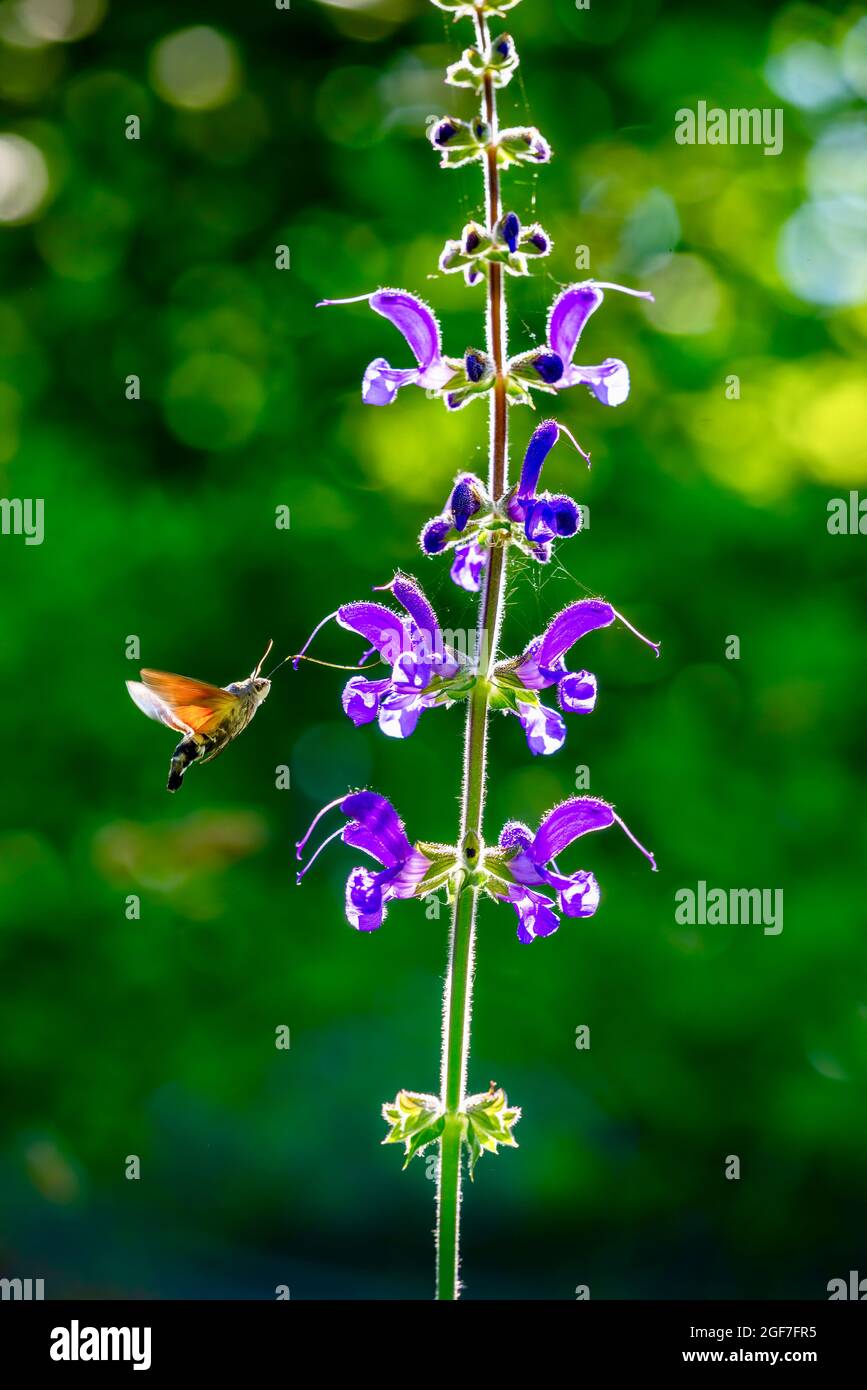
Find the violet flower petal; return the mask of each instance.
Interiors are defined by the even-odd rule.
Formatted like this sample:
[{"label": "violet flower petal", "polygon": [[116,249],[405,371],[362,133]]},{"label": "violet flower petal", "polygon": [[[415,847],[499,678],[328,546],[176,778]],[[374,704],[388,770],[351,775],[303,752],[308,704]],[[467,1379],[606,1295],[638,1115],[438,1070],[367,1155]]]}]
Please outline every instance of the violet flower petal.
[{"label": "violet flower petal", "polygon": [[407,859],[414,851],[406,835],[403,823],[393,805],[382,795],[366,790],[348,794],[340,803],[340,809],[350,820],[343,833],[344,842],[372,854],[386,867],[393,867]]},{"label": "violet flower petal", "polygon": [[366,405],[383,406],[392,405],[401,387],[412,384],[419,384],[420,372],[417,368],[403,369],[392,368],[385,358],[376,358],[367,366],[362,383],[362,400]]},{"label": "violet flower petal", "polygon": [[432,310],[422,301],[405,291],[384,288],[370,296],[370,308],[390,321],[404,337],[423,372],[441,357],[441,344],[438,324]]},{"label": "violet flower petal", "polygon": [[385,916],[385,907],[379,874],[374,874],[367,868],[360,867],[353,870],[347,879],[345,901],[345,912],[350,925],[361,931],[375,931],[381,926]]},{"label": "violet flower petal", "polygon": [[619,359],[609,358],[597,366],[584,366],[572,365],[567,368],[560,386],[564,387],[582,384],[587,385],[594,396],[604,405],[616,406],[624,402],[628,397],[630,388],[630,378],[628,369],[625,363]]},{"label": "violet flower petal", "polygon": [[454,557],[450,572],[451,577],[455,584],[470,592],[478,592],[480,588],[481,574],[487,560],[487,552],[474,540],[465,546],[457,547],[454,552]]},{"label": "violet flower petal", "polygon": [[559,437],[560,428],[556,421],[548,420],[541,423],[536,429],[530,439],[524,458],[518,486],[518,496],[525,497],[535,494],[536,489],[544,462]]},{"label": "violet flower petal", "polygon": [[603,801],[590,797],[570,798],[550,812],[542,821],[534,837],[531,851],[534,862],[538,865],[544,865],[554,859],[577,838],[589,832],[606,828],[614,823],[616,818],[612,807]]},{"label": "violet flower petal", "polygon": [[401,653],[410,649],[410,642],[403,620],[391,610],[383,605],[368,601],[359,601],[343,605],[337,611],[337,621],[343,628],[355,632],[373,645],[386,662],[393,666]]},{"label": "violet flower petal", "polygon": [[528,944],[538,937],[545,937],[554,933],[561,924],[549,901],[545,896],[517,886],[510,886],[508,893],[508,900],[514,908],[518,917],[517,937],[522,943]]},{"label": "violet flower petal", "polygon": [[542,635],[535,655],[539,666],[543,669],[552,666],[582,637],[590,632],[612,624],[616,616],[615,610],[606,602],[594,599],[585,599],[573,603],[556,616]]},{"label": "violet flower petal", "polygon": [[596,704],[598,691],[596,677],[585,670],[565,675],[558,683],[558,699],[561,709],[568,713],[586,714],[592,712]]},{"label": "violet flower petal", "polygon": [[389,679],[371,680],[358,676],[350,679],[345,686],[342,695],[343,710],[357,728],[376,719],[381,701],[392,685]]},{"label": "violet flower petal", "polygon": [[402,739],[409,737],[415,730],[422,712],[427,706],[417,694],[408,695],[391,694],[382,702],[378,714],[378,721],[381,731],[388,737]]},{"label": "violet flower petal", "polygon": [[577,345],[587,320],[603,301],[604,295],[592,280],[567,287],[555,300],[549,313],[547,339],[552,350],[563,358],[567,373]]},{"label": "violet flower petal", "polygon": [[548,755],[558,751],[564,744],[566,736],[566,724],[559,713],[544,706],[522,701],[519,697],[516,701],[518,716],[525,733],[530,751],[535,755]]},{"label": "violet flower petal", "polygon": [[552,516],[552,523],[558,536],[563,537],[569,537],[578,533],[582,526],[580,509],[573,499],[565,495],[555,495],[548,498]]},{"label": "violet flower petal", "polygon": [[585,871],[579,871],[571,877],[569,886],[561,890],[558,895],[559,906],[564,915],[570,917],[586,918],[593,915],[598,907],[601,895],[598,882],[592,873]]},{"label": "violet flower petal", "polygon": [[391,585],[387,586],[393,594],[395,598],[409,614],[416,626],[428,638],[428,650],[433,651],[439,650],[443,644],[437,615],[420,586],[411,579],[402,575],[397,575]]}]

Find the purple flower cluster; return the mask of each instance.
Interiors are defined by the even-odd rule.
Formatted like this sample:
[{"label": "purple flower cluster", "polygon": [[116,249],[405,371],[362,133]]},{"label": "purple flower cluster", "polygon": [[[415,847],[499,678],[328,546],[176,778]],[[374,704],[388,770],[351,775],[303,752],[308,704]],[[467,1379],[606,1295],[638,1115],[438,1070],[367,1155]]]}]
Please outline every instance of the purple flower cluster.
[{"label": "purple flower cluster", "polygon": [[442,513],[428,522],[421,533],[420,546],[425,555],[436,555],[450,550],[454,552],[450,578],[467,591],[478,592],[490,545],[508,541],[537,562],[550,562],[554,540],[576,535],[582,525],[581,509],[570,496],[538,491],[542,465],[561,434],[565,435],[589,465],[590,459],[567,429],[553,420],[547,420],[535,430],[527,448],[518,484],[498,503],[489,496],[484,483],[475,474],[460,474],[456,480]]},{"label": "purple flower cluster", "polygon": [[381,603],[362,601],[343,605],[319,623],[294,661],[296,670],[318,632],[331,620],[361,637],[369,644],[358,663],[359,668],[375,655],[390,669],[390,675],[376,679],[354,675],[345,685],[342,699],[344,711],[356,727],[376,721],[387,736],[402,739],[413,733],[424,710],[447,705],[467,694],[474,680],[466,655],[447,642],[433,608],[414,579],[398,574],[387,588],[405,611],[401,615]]},{"label": "purple flower cluster", "polygon": [[[560,926],[558,911],[567,918],[585,918],[594,914],[601,898],[597,878],[586,869],[563,874],[556,863],[567,848],[587,833],[617,824],[656,870],[654,856],[640,844],[608,803],[589,796],[567,800],[545,816],[535,832],[517,821],[504,825],[497,847],[485,852],[479,870],[489,897],[512,905],[518,918],[517,937],[523,944],[553,934]],[[387,799],[368,790],[337,798],[321,810],[296,848],[299,861],[303,858],[311,835],[325,816],[337,807],[347,820],[324,839],[297,874],[299,884],[324,848],[337,838],[368,855],[381,866],[375,873],[365,866],[352,869],[347,880],[345,897],[347,921],[359,931],[374,931],[383,924],[388,902],[395,899],[425,896],[450,883],[463,867],[455,849],[443,845],[412,844],[394,807]]]},{"label": "purple flower cluster", "polygon": [[[343,711],[356,727],[376,722],[386,736],[404,740],[415,731],[422,713],[470,699],[518,719],[532,755],[554,755],[566,741],[566,715],[591,713],[597,704],[597,677],[566,664],[571,649],[589,633],[619,622],[658,654],[658,648],[603,598],[584,598],[568,604],[519,655],[505,659],[477,647],[491,625],[482,616],[473,632],[446,632],[417,580],[399,573],[385,588],[397,607],[369,600],[344,604],[320,622],[294,663],[306,658],[312,639],[332,620],[366,644],[342,695]],[[337,839],[366,853],[378,867],[353,868],[346,885],[346,915],[353,928],[368,932],[381,927],[390,900],[425,896],[440,887],[458,895],[467,883],[515,909],[521,943],[556,932],[561,919],[593,916],[600,901],[599,883],[587,869],[564,873],[557,859],[587,833],[617,824],[656,868],[653,856],[641,846],[609,804],[592,797],[573,797],[547,814],[535,831],[514,820],[505,826],[496,845],[489,848],[468,830],[461,847],[411,842],[393,805],[373,791],[356,791],[323,807],[297,848],[299,860],[321,819],[338,808],[345,822],[324,839],[298,874],[299,883],[326,845]],[[438,320],[428,305],[405,290],[384,288],[349,299],[322,300],[323,306],[365,302],[399,331],[415,364],[396,368],[383,356],[370,361],[362,380],[362,401],[369,406],[391,405],[405,386],[416,385],[454,411],[496,389],[494,419],[510,405],[531,404],[533,391],[552,395],[581,384],[604,406],[620,406],[630,394],[629,368],[618,357],[583,366],[574,360],[586,325],[610,290],[650,301],[651,293],[590,280],[565,287],[550,305],[544,340],[505,361],[491,333],[487,352],[470,346],[459,356],[445,354]],[[562,435],[589,466],[591,460],[564,425],[547,418],[532,432],[516,484],[500,497],[473,472],[458,472],[442,510],[421,530],[420,548],[427,557],[450,553],[452,581],[470,593],[502,584],[504,569],[490,557],[506,546],[538,564],[550,563],[555,546],[582,531],[582,508],[570,495],[541,489],[542,468]],[[524,227],[516,213],[502,210],[497,192],[487,226],[471,220],[443,249],[438,267],[445,274],[462,273],[469,287],[487,282],[490,293],[500,293],[503,274],[526,276],[531,259],[550,254],[551,240],[538,222]],[[485,109],[471,121],[448,116],[431,123],[428,135],[445,168],[478,161],[497,171],[518,163],[544,163],[552,156],[548,143],[534,126],[499,129]],[[487,92],[508,82],[519,63],[513,40],[507,35],[491,40],[482,21],[478,39],[447,72],[448,83]],[[434,0],[457,17],[479,17],[479,7],[461,0]],[[515,0],[486,5],[484,17],[509,9]],[[558,709],[542,703],[545,691],[555,691]]]},{"label": "purple flower cluster", "polygon": [[[320,301],[319,307],[368,301],[373,310],[390,321],[403,336],[418,365],[408,368],[393,368],[385,358],[376,358],[367,366],[362,383],[362,400],[369,405],[391,405],[403,386],[417,385],[443,398],[448,409],[458,409],[493,387],[494,375],[484,354],[469,350],[462,359],[443,355],[439,325],[433,311],[421,300],[404,290],[383,289],[351,298]],[[507,367],[507,390],[511,403],[530,403],[530,389],[554,393],[575,385],[585,384],[600,403],[616,407],[628,398],[629,370],[620,359],[608,358],[596,366],[580,366],[572,361],[586,322],[603,301],[606,288],[651,301],[651,293],[591,280],[568,287],[554,300],[549,313],[545,343],[511,359]],[[508,252],[512,242],[518,255],[519,229],[505,227],[501,234]],[[473,248],[468,261],[471,266],[482,258]]]},{"label": "purple flower cluster", "polygon": [[[343,710],[356,727],[376,721],[384,734],[401,740],[413,734],[423,711],[447,706],[469,697],[483,670],[485,654],[476,650],[472,634],[443,631],[433,608],[418,583],[409,576],[397,575],[387,587],[404,610],[403,615],[380,603],[364,601],[343,605],[320,622],[295,660],[296,670],[318,632],[332,620],[369,643],[358,663],[359,668],[376,655],[391,671],[378,679],[354,674],[343,688]],[[658,654],[658,645],[642,635],[608,603],[597,599],[581,599],[565,608],[520,656],[498,661],[487,674],[492,706],[518,716],[533,755],[557,753],[566,739],[566,726],[561,714],[542,704],[538,693],[555,687],[562,713],[585,714],[596,708],[597,678],[586,670],[572,671],[566,665],[566,654],[586,634],[619,621]]]}]

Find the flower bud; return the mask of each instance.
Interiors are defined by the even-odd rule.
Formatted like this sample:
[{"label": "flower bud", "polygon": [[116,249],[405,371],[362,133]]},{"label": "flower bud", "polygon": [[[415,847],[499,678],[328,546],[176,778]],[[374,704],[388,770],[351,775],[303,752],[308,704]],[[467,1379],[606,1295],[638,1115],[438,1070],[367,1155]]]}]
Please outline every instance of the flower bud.
[{"label": "flower bud", "polygon": [[442,553],[446,547],[446,539],[451,529],[449,522],[443,518],[434,518],[425,525],[420,536],[420,545],[423,552],[430,556]]},{"label": "flower bud", "polygon": [[564,365],[561,357],[546,347],[540,347],[513,358],[508,365],[507,392],[513,403],[530,403],[529,391],[533,389],[554,393],[556,389],[556,383],[563,377]]},{"label": "flower bud", "polygon": [[451,117],[445,117],[432,124],[428,133],[432,146],[442,154],[441,167],[458,167],[479,158],[490,140],[490,126],[479,117],[467,122]]},{"label": "flower bud", "polygon": [[550,145],[535,127],[515,127],[501,132],[498,142],[498,161],[503,168],[519,162],[535,164],[550,162],[551,156]]},{"label": "flower bud", "polygon": [[556,383],[563,375],[564,365],[561,358],[557,354],[550,352],[541,352],[536,357],[532,364],[542,381],[549,385]]},{"label": "flower bud", "polygon": [[551,240],[540,224],[535,223],[523,229],[521,234],[520,249],[525,256],[548,256],[552,248]]},{"label": "flower bud", "polygon": [[454,527],[459,532],[463,532],[471,516],[478,512],[481,506],[481,500],[470,479],[464,477],[459,480],[452,493],[449,504],[454,518]]},{"label": "flower bud", "polygon": [[451,410],[462,408],[472,398],[491,389],[495,378],[495,369],[493,361],[483,352],[473,349],[468,349],[463,359],[447,359],[448,365],[454,369],[454,375],[450,380],[444,395],[447,408]]},{"label": "flower bud", "polygon": [[520,60],[513,40],[510,35],[504,34],[491,42],[487,58],[487,70],[491,78],[493,87],[504,88],[510,81],[519,64]]},{"label": "flower bud", "polygon": [[505,244],[511,253],[515,253],[518,248],[519,239],[521,235],[521,223],[515,212],[509,212],[500,218],[495,227],[494,232],[495,239]]},{"label": "flower bud", "polygon": [[478,384],[484,379],[487,361],[485,354],[470,349],[465,356],[465,368],[467,377],[471,383]]}]

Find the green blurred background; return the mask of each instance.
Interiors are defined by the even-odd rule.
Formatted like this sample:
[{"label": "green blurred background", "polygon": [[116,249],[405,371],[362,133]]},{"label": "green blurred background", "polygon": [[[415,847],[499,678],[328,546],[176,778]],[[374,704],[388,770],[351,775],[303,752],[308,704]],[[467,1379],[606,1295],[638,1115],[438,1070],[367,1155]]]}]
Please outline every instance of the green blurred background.
[{"label": "green blurred background", "polygon": [[[336,846],[297,890],[292,845],[322,802],[365,783],[394,799],[413,837],[449,841],[456,831],[462,712],[431,713],[403,745],[343,719],[337,671],[286,668],[244,739],[169,798],[164,786],[173,739],[129,703],[127,638],[139,637],[143,663],[224,683],[247,674],[272,635],[279,654],[295,650],[321,616],[404,568],[421,576],[447,627],[468,626],[472,604],[414,544],[458,468],[483,468],[486,411],[475,405],[453,417],[412,390],[386,411],[362,406],[359,379],[371,357],[409,362],[397,334],[363,307],[314,312],[315,300],[396,284],[425,295],[441,315],[448,352],[481,342],[481,293],[434,272],[441,244],[481,209],[478,171],[439,172],[422,133],[431,113],[469,114],[471,97],[440,84],[468,31],[420,0],[263,4],[10,0],[0,3],[0,493],[45,499],[45,544],[0,536],[4,688],[0,959],[2,1006],[1,1272],[46,1279],[46,1295],[269,1298],[285,1283],[295,1299],[431,1295],[433,1183],[381,1141],[380,1104],[399,1088],[436,1089],[447,921],[398,903],[380,934],[356,935],[342,916],[343,881],[358,855]],[[508,281],[513,349],[538,341],[556,287],[589,274],[655,290],[655,307],[612,295],[586,329],[579,360],[627,359],[633,394],[617,411],[572,390],[556,410],[594,457],[589,477],[565,447],[551,456],[546,482],[590,505],[591,527],[550,566],[514,576],[504,643],[514,652],[567,600],[599,592],[664,645],[659,663],[622,629],[588,637],[579,658],[600,676],[600,705],[551,760],[531,760],[515,719],[494,723],[488,829],[538,816],[573,790],[579,765],[659,857],[655,876],[621,836],[595,837],[569,864],[595,870],[605,895],[599,914],[529,948],[517,944],[511,911],[482,905],[470,1085],[497,1080],[524,1110],[517,1151],[482,1160],[464,1208],[468,1297],[655,1297],[824,1297],[827,1280],[867,1266],[867,980],[864,973],[864,537],[828,534],[827,502],[867,483],[864,377],[867,22],[858,6],[651,3],[528,0],[508,16],[523,62],[501,105],[505,120],[539,124],[556,151],[551,168],[508,175],[507,204],[540,219],[557,245],[536,279]],[[703,98],[710,105],[784,108],[785,149],[677,146],[674,112]],[[712,886],[784,889],[785,928],[677,926],[673,894],[704,879]],[[351,662],[359,645],[335,626],[318,639],[321,658]],[[513,459],[522,455],[534,417],[512,412]],[[724,1180],[728,1154],[741,1156],[742,1181]],[[141,897],[141,920],[126,920],[126,895]],[[578,1025],[591,1026],[590,1052],[575,1049]],[[576,246],[590,247],[590,270],[575,270]],[[291,1050],[275,1049],[277,1026],[291,1028]],[[140,1181],[124,1178],[130,1154],[141,1157]],[[277,766],[291,768],[291,791],[275,787]]]}]

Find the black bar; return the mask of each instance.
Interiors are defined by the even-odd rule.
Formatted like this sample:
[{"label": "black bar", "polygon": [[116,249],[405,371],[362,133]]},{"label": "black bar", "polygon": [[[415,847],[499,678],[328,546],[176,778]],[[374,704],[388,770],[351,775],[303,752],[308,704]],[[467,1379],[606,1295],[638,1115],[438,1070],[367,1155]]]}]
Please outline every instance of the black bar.
[{"label": "black bar", "polygon": [[[351,1371],[438,1381],[452,1358],[463,1364],[462,1377],[503,1375],[506,1362],[510,1379],[525,1355],[539,1370],[561,1364],[559,1375],[577,1383],[588,1367],[610,1371],[640,1370],[648,1376],[678,1367],[700,1371],[706,1366],[762,1365],[770,1369],[800,1364],[824,1375],[838,1369],[863,1370],[867,1317],[858,1302],[631,1302],[619,1301],[490,1303],[469,1300],[453,1306],[410,1302],[285,1302],[164,1301],[0,1302],[0,1343],[3,1368],[16,1364],[20,1374],[49,1371],[54,1377],[96,1376],[108,1366],[113,1374],[134,1374],[134,1360],[153,1378],[191,1371],[198,1375],[258,1371],[264,1378],[283,1369],[288,1382],[345,1366]],[[95,1336],[91,1329],[113,1329],[119,1333]],[[82,1358],[97,1348],[107,1359]],[[61,1351],[79,1359],[53,1359]],[[127,1360],[109,1359],[115,1350]]]}]

